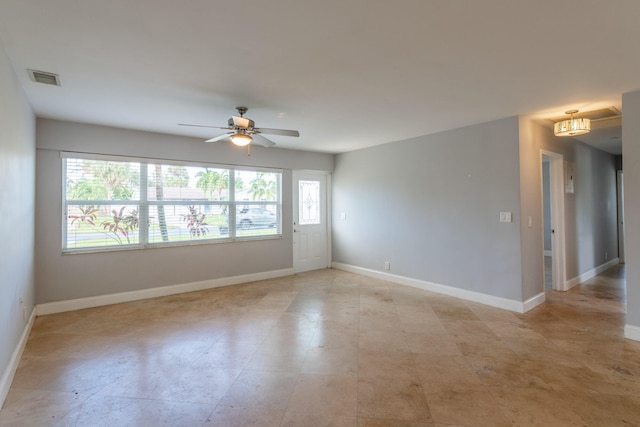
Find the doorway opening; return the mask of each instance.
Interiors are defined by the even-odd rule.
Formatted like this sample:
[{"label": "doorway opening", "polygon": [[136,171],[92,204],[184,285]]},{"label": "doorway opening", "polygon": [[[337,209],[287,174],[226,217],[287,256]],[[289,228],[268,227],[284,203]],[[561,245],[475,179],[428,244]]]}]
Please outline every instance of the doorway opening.
[{"label": "doorway opening", "polygon": [[552,268],[552,250],[551,241],[552,237],[550,189],[550,161],[543,156],[542,161],[542,177],[543,211],[543,232],[544,282],[545,293],[553,289]]},{"label": "doorway opening", "polygon": [[543,223],[544,261],[543,265],[544,291],[558,290],[563,291],[568,290],[565,276],[565,253],[564,230],[564,163],[562,154],[541,150]]},{"label": "doorway opening", "polygon": [[618,252],[619,264],[625,264],[624,237],[624,188],[623,171],[618,169],[617,174],[617,193],[618,215],[617,219],[618,221]]}]

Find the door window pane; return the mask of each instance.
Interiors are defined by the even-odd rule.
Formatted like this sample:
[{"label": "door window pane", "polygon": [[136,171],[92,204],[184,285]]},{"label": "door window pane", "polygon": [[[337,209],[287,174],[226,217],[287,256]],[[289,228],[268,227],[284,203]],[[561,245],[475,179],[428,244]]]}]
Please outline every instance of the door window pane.
[{"label": "door window pane", "polygon": [[299,183],[299,214],[298,223],[301,225],[313,225],[320,224],[320,181],[300,180]]}]

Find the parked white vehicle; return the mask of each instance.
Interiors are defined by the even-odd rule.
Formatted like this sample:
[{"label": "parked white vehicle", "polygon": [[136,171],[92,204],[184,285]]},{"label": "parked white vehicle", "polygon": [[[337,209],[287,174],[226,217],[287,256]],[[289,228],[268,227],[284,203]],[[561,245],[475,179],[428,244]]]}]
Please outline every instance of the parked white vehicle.
[{"label": "parked white vehicle", "polygon": [[239,211],[236,216],[236,224],[239,229],[261,228],[270,227],[276,227],[278,222],[276,214],[264,207],[253,207],[249,208],[244,208]]}]

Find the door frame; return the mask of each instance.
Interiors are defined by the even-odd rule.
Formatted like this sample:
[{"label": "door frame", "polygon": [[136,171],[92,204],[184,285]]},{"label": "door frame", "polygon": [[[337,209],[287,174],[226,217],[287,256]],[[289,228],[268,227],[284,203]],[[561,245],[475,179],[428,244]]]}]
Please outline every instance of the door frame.
[{"label": "door frame", "polygon": [[[566,292],[569,288],[566,279],[566,267],[565,226],[564,203],[564,159],[562,154],[557,153],[545,150],[540,150],[540,165],[541,177],[540,181],[542,186],[542,161],[549,161],[550,183],[550,201],[552,233],[551,237],[552,257],[552,289]],[[544,242],[544,227],[542,233],[542,238]],[[541,190],[541,196],[544,197],[543,192],[543,187]],[[543,264],[543,278],[544,276],[544,262]],[[543,292],[544,290],[544,280],[543,282]],[[544,218],[544,212],[542,214]]]},{"label": "door frame", "polygon": [[618,226],[618,253],[619,263],[624,264],[625,260],[624,219],[624,175],[622,170],[617,170],[617,178],[616,182],[617,186],[617,204],[618,212],[617,216]]},{"label": "door frame", "polygon": [[326,254],[327,265],[323,268],[331,268],[332,264],[332,235],[331,231],[332,227],[331,194],[332,173],[326,171],[310,170],[292,170],[292,212],[291,230],[292,236],[292,265],[294,273],[297,273],[296,268],[296,250],[294,246],[295,238],[295,230],[297,219],[296,214],[298,197],[297,193],[298,189],[296,184],[297,178],[299,174],[310,174],[323,175],[325,178],[325,191],[326,201],[325,212]]}]

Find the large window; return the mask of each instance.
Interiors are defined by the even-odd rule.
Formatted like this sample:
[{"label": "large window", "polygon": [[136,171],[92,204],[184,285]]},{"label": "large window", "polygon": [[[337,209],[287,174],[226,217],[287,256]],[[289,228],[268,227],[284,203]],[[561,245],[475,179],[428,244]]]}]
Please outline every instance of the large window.
[{"label": "large window", "polygon": [[63,250],[70,252],[92,250],[145,247],[176,244],[207,243],[240,239],[281,237],[281,171],[179,163],[157,162],[148,160],[64,153],[63,158]]}]

